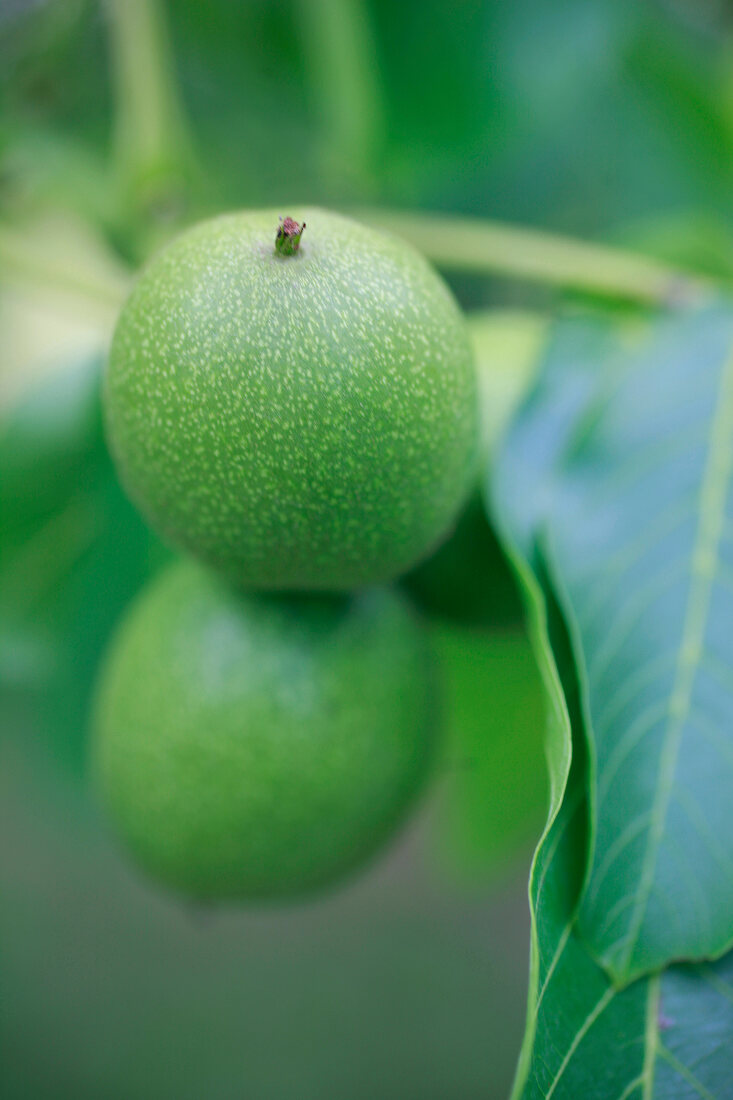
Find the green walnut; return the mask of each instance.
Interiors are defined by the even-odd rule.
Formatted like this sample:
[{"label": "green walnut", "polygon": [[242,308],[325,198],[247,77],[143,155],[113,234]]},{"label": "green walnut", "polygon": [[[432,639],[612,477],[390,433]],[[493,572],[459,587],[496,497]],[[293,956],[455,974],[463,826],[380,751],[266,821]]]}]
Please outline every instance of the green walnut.
[{"label": "green walnut", "polygon": [[154,527],[173,544],[188,551],[239,585],[248,589],[345,590],[392,579],[430,552],[449,531],[475,479],[478,421],[477,383],[465,321],[448,288],[423,258],[405,242],[315,208],[282,223],[274,211],[236,213],[196,225],[168,246],[145,268],[122,311],[114,336],[104,385],[108,439],[124,486]]},{"label": "green walnut", "polygon": [[102,800],[123,842],[141,865],[162,883],[198,899],[276,899],[303,894],[336,880],[376,851],[393,833],[424,783],[432,756],[435,706],[431,660],[423,628],[404,599],[389,589],[368,589],[351,596],[238,594],[194,562],[171,565],[134,603],[112,645],[100,677],[94,719],[93,772]]}]

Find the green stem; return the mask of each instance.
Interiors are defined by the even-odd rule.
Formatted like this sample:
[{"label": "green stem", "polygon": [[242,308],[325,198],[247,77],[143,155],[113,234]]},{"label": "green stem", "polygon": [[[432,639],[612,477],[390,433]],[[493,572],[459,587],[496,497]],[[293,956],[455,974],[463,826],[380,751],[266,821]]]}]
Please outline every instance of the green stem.
[{"label": "green stem", "polygon": [[[489,274],[586,291],[614,299],[625,299],[645,304],[680,308],[715,291],[717,285],[690,272],[678,270],[637,254],[533,230],[458,216],[370,209],[358,212],[362,221],[404,237],[421,250],[437,266],[450,271]],[[126,279],[93,271],[76,270],[43,250],[17,230],[0,225],[0,267],[3,277],[19,277],[117,309],[130,287]]]},{"label": "green stem", "polygon": [[144,212],[180,200],[187,168],[191,158],[191,144],[176,80],[173,58],[161,0],[107,0],[110,46],[114,85],[116,139],[120,173],[132,204]]},{"label": "green stem", "polygon": [[361,0],[297,0],[297,21],[311,96],[319,117],[323,143],[323,169],[327,179],[336,171],[356,179],[362,185],[369,184],[386,135],[384,99],[375,39],[367,5]]},{"label": "green stem", "polygon": [[646,257],[608,246],[585,242],[549,233],[460,216],[369,209],[359,211],[358,216],[365,222],[392,232],[410,241],[434,263],[445,270],[483,275],[490,274],[589,292],[610,298],[668,307],[682,307],[715,291],[714,284],[690,272],[678,270]]}]

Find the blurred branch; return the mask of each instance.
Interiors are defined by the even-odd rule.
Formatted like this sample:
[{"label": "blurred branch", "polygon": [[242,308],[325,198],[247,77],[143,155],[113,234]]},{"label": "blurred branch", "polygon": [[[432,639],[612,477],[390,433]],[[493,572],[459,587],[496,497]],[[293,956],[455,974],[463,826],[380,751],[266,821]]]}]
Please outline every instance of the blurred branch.
[{"label": "blurred branch", "polygon": [[128,199],[137,213],[171,216],[184,202],[187,179],[193,163],[192,145],[176,80],[174,62],[161,0],[106,0],[107,6],[116,111],[116,137],[119,168]]},{"label": "blurred branch", "polygon": [[335,171],[355,175],[360,183],[367,184],[385,137],[384,101],[375,39],[364,0],[298,0],[298,22],[310,87],[324,134],[324,171],[327,176]]},{"label": "blurred branch", "polygon": [[407,239],[435,264],[445,270],[483,275],[490,274],[559,286],[649,305],[683,307],[715,291],[715,284],[691,272],[678,270],[644,256],[607,246],[585,242],[545,232],[454,215],[362,209],[357,214],[363,221]]},{"label": "blurred branch", "polygon": [[[459,216],[382,210],[371,208],[356,212],[362,221],[408,239],[430,260],[444,270],[512,278],[547,284],[645,304],[680,308],[715,292],[717,284],[693,273],[677,269],[635,253],[529,229]],[[130,287],[126,272],[81,263],[79,257],[62,255],[58,249],[44,247],[37,238],[0,223],[0,270],[3,279],[18,278],[79,296],[116,310]]]}]

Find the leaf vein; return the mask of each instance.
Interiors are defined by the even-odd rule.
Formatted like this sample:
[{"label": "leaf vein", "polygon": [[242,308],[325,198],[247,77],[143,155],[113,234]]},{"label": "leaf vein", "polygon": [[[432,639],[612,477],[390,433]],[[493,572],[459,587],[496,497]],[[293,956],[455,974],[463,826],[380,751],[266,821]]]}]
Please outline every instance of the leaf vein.
[{"label": "leaf vein", "polygon": [[602,766],[598,787],[597,798],[599,810],[607,795],[613,780],[625,759],[652,729],[666,716],[666,703],[662,700],[657,700],[640,713],[636,717],[614,747],[607,760]]},{"label": "leaf vein", "polygon": [[660,976],[656,975],[649,980],[645,1022],[644,1047],[644,1060],[641,1077],[643,1084],[642,1100],[652,1100],[653,1094],[654,1076],[658,1037],[658,1019],[661,981]]},{"label": "leaf vein", "polygon": [[572,930],[572,920],[566,924],[559,938],[557,946],[552,959],[549,965],[541,988],[539,992],[535,1008],[535,1017],[538,1017],[540,1007],[551,978],[564,951]]},{"label": "leaf vein", "polygon": [[610,985],[588,1015],[576,1033],[574,1038],[563,1059],[546,1095],[545,1100],[551,1099],[566,1069],[582,1040],[615,995],[617,990]]},{"label": "leaf vein", "polygon": [[733,987],[722,979],[707,966],[699,966],[697,969],[699,976],[717,992],[723,998],[733,1003]]},{"label": "leaf vein", "polygon": [[720,844],[712,831],[703,811],[694,797],[685,788],[678,788],[676,792],[676,799],[696,833],[706,845],[711,855],[717,863],[722,873],[728,878],[733,880],[733,860]]},{"label": "leaf vein", "polygon": [[596,689],[599,682],[608,671],[624,642],[637,624],[657,601],[674,587],[679,578],[686,573],[688,566],[684,558],[672,562],[654,578],[653,582],[641,588],[633,599],[624,604],[607,629],[604,642],[598,649],[588,670],[589,680]]},{"label": "leaf vein", "polygon": [[658,1045],[658,1054],[673,1068],[675,1072],[693,1088],[703,1100],[717,1100],[695,1076],[695,1075],[674,1056],[665,1045],[660,1042]]},{"label": "leaf vein", "polygon": [[[652,521],[629,541],[616,548],[604,563],[604,574],[606,578],[621,576],[628,568],[640,560],[644,554],[656,547],[663,539],[695,514],[694,505],[695,499],[693,494],[689,494],[680,499],[675,499],[665,510],[653,516]],[[609,597],[613,600],[615,589],[611,586],[604,588],[597,585],[597,572],[595,568],[584,581],[593,592],[584,609],[583,616],[584,629],[588,627],[596,616],[603,611]]]},{"label": "leaf vein", "polygon": [[613,864],[632,842],[646,827],[651,810],[629,822],[607,849],[603,858],[594,873],[591,880],[591,886],[586,896],[586,902],[588,906],[593,906],[603,883]]},{"label": "leaf vein", "polygon": [[733,746],[725,737],[714,722],[700,712],[696,712],[691,717],[690,723],[693,728],[712,745],[716,748],[723,759],[723,762],[733,770]]},{"label": "leaf vein", "polygon": [[652,807],[652,818],[639,879],[638,896],[630,919],[628,940],[621,963],[624,969],[628,967],[637,943],[654,884],[655,872],[672,790],[679,751],[685,723],[690,711],[695,674],[700,661],[725,513],[727,491],[733,471],[733,355],[729,355],[724,367],[720,388],[720,396],[712,427],[710,446],[700,492],[700,518],[692,559],[692,576],[674,685],[669,702],[667,725],[660,760],[660,777]]},{"label": "leaf vein", "polygon": [[594,725],[598,741],[606,737],[616,720],[626,707],[635,702],[644,690],[653,684],[659,675],[668,667],[673,665],[673,656],[668,652],[663,652],[638,670],[636,674],[625,679],[623,687],[614,693],[606,704],[597,703],[598,717]]}]

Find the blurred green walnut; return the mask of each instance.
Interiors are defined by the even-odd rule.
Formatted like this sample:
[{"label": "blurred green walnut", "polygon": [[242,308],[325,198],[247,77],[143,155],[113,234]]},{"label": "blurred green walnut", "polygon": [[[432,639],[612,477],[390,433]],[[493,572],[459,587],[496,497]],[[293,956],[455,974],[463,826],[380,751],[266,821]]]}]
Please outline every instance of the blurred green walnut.
[{"label": "blurred green walnut", "polygon": [[478,430],[477,388],[466,324],[449,290],[427,262],[406,243],[317,208],[280,223],[276,211],[238,213],[204,222],[183,234],[150,263],[124,306],[113,339],[105,386],[107,433],[121,479],[135,502],[163,536],[246,589],[345,590],[392,579],[430,552],[450,528],[474,481]]},{"label": "blurred green walnut", "polygon": [[102,800],[122,840],[142,866],[165,884],[199,899],[274,899],[300,895],[333,881],[361,863],[390,838],[424,783],[432,756],[434,703],[430,655],[422,626],[399,593],[374,588],[349,597],[237,594],[195,563],[185,562],[170,566],[135,602],[112,646],[101,676],[94,719],[93,772]]}]

